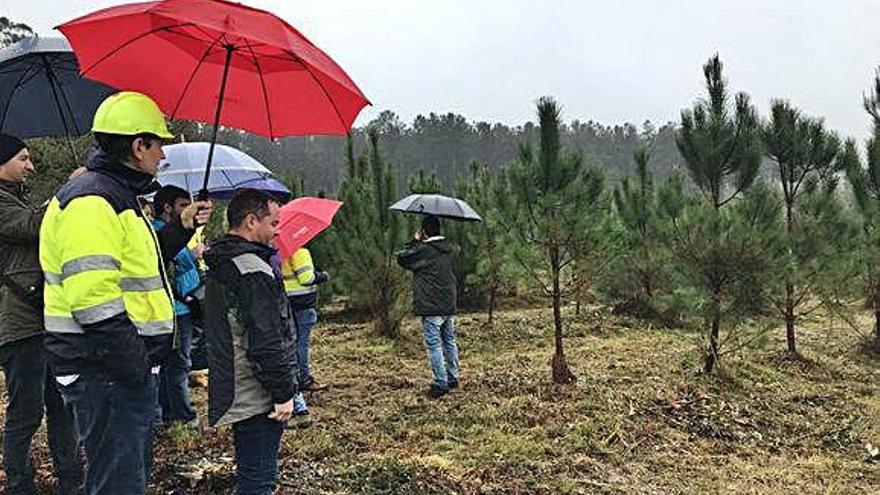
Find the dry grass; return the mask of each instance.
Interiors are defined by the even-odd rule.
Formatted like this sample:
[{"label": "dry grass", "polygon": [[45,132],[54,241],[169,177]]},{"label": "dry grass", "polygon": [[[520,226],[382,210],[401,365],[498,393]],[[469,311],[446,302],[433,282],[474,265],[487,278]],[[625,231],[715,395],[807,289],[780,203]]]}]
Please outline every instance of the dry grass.
[{"label": "dry grass", "polygon": [[[879,359],[864,351],[855,336],[825,324],[812,324],[800,330],[803,359],[788,359],[778,351],[785,345],[780,338],[725,360],[722,377],[699,376],[699,335],[687,331],[652,328],[641,322],[609,317],[602,310],[569,319],[566,354],[579,379],[577,385],[560,387],[549,384],[552,343],[548,310],[513,310],[500,313],[494,327],[485,326],[481,315],[464,315],[457,320],[463,365],[462,388],[435,402],[424,397],[430,376],[415,319],[407,323],[404,340],[395,343],[369,336],[366,325],[321,322],[316,330],[313,356],[315,373],[332,388],[309,396],[314,423],[307,430],[288,430],[284,439],[278,494],[373,493],[377,494],[576,493],[619,494],[870,494],[880,488],[880,468],[870,461],[866,444],[880,444]],[[233,486],[231,442],[228,430],[207,430],[200,438],[184,431],[167,432],[158,445],[155,494],[230,494]],[[44,445],[38,453],[44,485],[50,474]],[[200,410],[204,412],[204,391],[196,392]]]}]

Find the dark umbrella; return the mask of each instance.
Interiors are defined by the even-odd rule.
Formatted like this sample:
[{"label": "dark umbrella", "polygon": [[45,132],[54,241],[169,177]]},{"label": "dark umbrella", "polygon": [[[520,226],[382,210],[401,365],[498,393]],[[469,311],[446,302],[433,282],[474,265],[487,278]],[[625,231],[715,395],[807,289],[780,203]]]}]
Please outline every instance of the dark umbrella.
[{"label": "dark umbrella", "polygon": [[[327,55],[286,22],[268,12],[225,0],[160,0],[121,5],[98,11],[68,22],[58,27],[70,41],[82,65],[84,76],[149,95],[173,119],[190,119],[213,124],[214,129],[208,154],[203,192],[207,192],[218,126],[226,125],[271,138],[307,134],[346,135],[360,110],[369,103],[347,74]],[[156,71],[155,60],[161,61],[161,67]]]},{"label": "dark umbrella", "polygon": [[30,37],[0,50],[0,131],[23,138],[46,137],[67,137],[74,159],[78,161],[72,143],[72,137],[84,134],[90,129],[95,110],[106,97],[115,92],[113,88],[101,83],[80,77],[77,60],[67,41],[62,38],[51,38]]},{"label": "dark umbrella", "polygon": [[462,200],[441,195],[435,194],[413,194],[402,199],[390,206],[391,210],[435,216],[454,220],[465,221],[482,221],[482,219],[467,203]]}]

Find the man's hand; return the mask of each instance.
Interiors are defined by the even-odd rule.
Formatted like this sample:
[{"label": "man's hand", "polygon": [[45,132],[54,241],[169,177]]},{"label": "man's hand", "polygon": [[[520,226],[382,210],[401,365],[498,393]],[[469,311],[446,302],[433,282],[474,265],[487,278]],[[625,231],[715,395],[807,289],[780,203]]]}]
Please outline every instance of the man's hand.
[{"label": "man's hand", "polygon": [[69,179],[72,179],[81,175],[85,173],[87,170],[85,167],[81,166],[73,170],[69,176]]},{"label": "man's hand", "polygon": [[424,233],[422,229],[420,228],[415,232],[414,237],[415,240],[419,241],[423,240],[424,236]]},{"label": "man's hand", "polygon": [[213,207],[213,203],[210,201],[195,201],[180,214],[182,226],[187,229],[192,229],[206,224],[210,217]]},{"label": "man's hand", "polygon": [[293,415],[293,399],[291,399],[286,402],[282,404],[274,404],[274,411],[269,413],[268,418],[281,422],[286,422],[290,420]]},{"label": "man's hand", "polygon": [[191,249],[191,251],[194,257],[199,260],[203,258],[204,253],[206,249],[205,245],[201,243],[199,243]]}]

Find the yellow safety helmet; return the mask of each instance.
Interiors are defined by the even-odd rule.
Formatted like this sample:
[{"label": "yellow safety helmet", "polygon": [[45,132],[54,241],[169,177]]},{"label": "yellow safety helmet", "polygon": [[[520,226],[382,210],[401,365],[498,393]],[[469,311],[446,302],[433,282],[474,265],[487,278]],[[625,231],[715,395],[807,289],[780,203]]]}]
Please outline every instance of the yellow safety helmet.
[{"label": "yellow safety helmet", "polygon": [[92,128],[93,132],[121,135],[135,135],[145,133],[149,133],[164,139],[171,139],[175,136],[170,133],[166,125],[165,117],[155,102],[150,98],[142,93],[130,91],[122,91],[107,97],[96,110]]}]

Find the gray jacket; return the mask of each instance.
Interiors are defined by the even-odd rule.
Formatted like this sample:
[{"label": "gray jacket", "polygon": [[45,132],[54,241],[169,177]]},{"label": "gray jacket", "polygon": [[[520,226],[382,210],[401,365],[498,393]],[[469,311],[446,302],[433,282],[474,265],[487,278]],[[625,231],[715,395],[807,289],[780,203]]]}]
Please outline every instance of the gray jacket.
[{"label": "gray jacket", "polygon": [[292,324],[292,315],[280,275],[272,267],[273,248],[232,235],[227,235],[212,243],[205,256],[208,267],[205,305],[209,368],[209,424],[218,426],[235,423],[274,410],[274,404],[281,404],[291,399],[297,391],[296,372],[296,339]]}]

